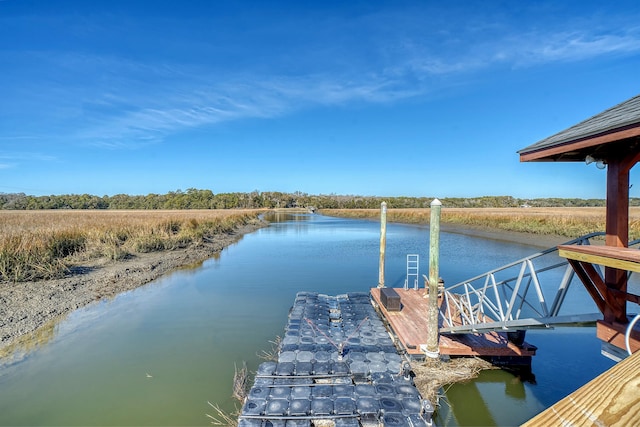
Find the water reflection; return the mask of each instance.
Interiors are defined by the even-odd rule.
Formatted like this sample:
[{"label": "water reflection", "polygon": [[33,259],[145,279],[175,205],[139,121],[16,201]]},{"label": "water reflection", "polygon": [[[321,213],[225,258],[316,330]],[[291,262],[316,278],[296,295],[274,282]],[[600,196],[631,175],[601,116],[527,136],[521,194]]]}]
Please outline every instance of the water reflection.
[{"label": "water reflection", "polygon": [[520,378],[506,371],[498,370],[482,371],[478,378],[470,382],[456,384],[448,388],[444,395],[440,412],[436,421],[438,426],[489,426],[518,425],[527,420],[534,414],[544,409],[542,403],[537,400],[534,394],[527,390],[526,385]]},{"label": "water reflection", "polygon": [[308,221],[317,217],[310,213],[295,213],[274,211],[264,214],[264,219],[269,222],[274,223],[284,223],[299,222]]},{"label": "water reflection", "polygon": [[309,230],[308,226],[308,222],[318,217],[313,214],[307,213],[295,213],[279,212],[271,212],[264,215],[264,219],[270,223],[273,232],[281,234],[287,234],[292,232],[296,234],[307,234]]},{"label": "water reflection", "polygon": [[47,344],[56,336],[58,324],[64,320],[67,316],[60,316],[46,323],[34,332],[20,337],[11,344],[1,349],[0,350],[0,375],[2,375],[3,369],[8,366],[23,361],[32,352]]}]

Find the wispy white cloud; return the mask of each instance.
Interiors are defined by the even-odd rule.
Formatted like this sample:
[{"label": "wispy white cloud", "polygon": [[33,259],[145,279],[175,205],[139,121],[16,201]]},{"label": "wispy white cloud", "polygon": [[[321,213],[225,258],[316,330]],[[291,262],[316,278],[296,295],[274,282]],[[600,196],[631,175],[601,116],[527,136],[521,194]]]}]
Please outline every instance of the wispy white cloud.
[{"label": "wispy white cloud", "polygon": [[5,136],[0,136],[0,140],[5,141],[17,141],[32,140],[36,140],[41,138],[41,136],[33,135],[3,135]]},{"label": "wispy white cloud", "polygon": [[37,152],[12,152],[8,153],[6,152],[0,152],[0,170],[4,170],[17,169],[27,162],[53,162],[57,160],[54,156]]},{"label": "wispy white cloud", "polygon": [[[578,22],[563,22],[561,26],[540,28],[528,25],[515,29],[511,23],[478,19],[466,22],[399,15],[392,17],[385,15],[368,17],[357,24],[378,28],[366,39],[344,37],[342,46],[322,45],[322,55],[315,51],[295,50],[306,68],[289,73],[281,68],[267,66],[225,69],[203,60],[200,64],[165,61],[139,61],[115,55],[52,51],[21,53],[40,66],[41,72],[29,69],[30,87],[12,92],[14,104],[0,101],[0,113],[12,114],[17,105],[33,121],[39,121],[49,126],[50,134],[46,138],[79,144],[91,144],[111,149],[137,148],[160,142],[170,135],[190,129],[248,118],[271,118],[318,106],[347,105],[351,103],[391,103],[414,97],[425,96],[445,85],[454,85],[477,72],[499,67],[512,68],[538,67],[553,63],[579,61],[611,55],[627,55],[640,53],[640,26],[596,26],[585,20]],[[352,27],[345,19],[340,28],[340,35]],[[403,25],[402,19],[411,20],[410,25]],[[334,52],[340,52],[339,59],[331,57]]]},{"label": "wispy white cloud", "polygon": [[400,78],[374,74],[356,81],[338,76],[316,75],[299,78],[280,76],[245,77],[243,81],[229,81],[223,84],[195,86],[189,89],[183,88],[178,90],[163,88],[163,94],[148,95],[148,99],[141,102],[138,109],[107,117],[98,123],[80,129],[74,137],[109,148],[136,147],[160,141],[169,134],[192,128],[248,118],[267,118],[278,117],[298,110],[315,106],[343,105],[352,102],[383,103],[421,94],[422,88],[407,87]]},{"label": "wispy white cloud", "polygon": [[586,31],[573,31],[547,35],[532,35],[529,39],[525,38],[514,41],[513,45],[521,47],[512,54],[514,63],[518,65],[534,65],[551,62],[568,62],[585,60],[611,54],[626,54],[640,52],[640,27],[625,29],[617,34],[606,34],[590,33]]},{"label": "wispy white cloud", "polygon": [[15,162],[26,160],[31,160],[44,161],[48,162],[57,161],[57,157],[52,155],[39,152],[32,152],[16,151],[11,153],[4,152],[0,152],[0,161],[6,162],[8,164],[15,165]]},{"label": "wispy white cloud", "polygon": [[515,68],[540,66],[552,63],[587,60],[611,54],[626,54],[640,52],[640,33],[632,29],[621,35],[601,35],[576,32],[553,34],[529,34],[498,41],[486,41],[462,53],[439,56],[416,51],[379,70],[368,70],[356,76],[333,73],[316,73],[304,77],[257,75],[238,80],[232,79],[209,85],[205,82],[181,82],[177,91],[163,87],[158,91],[137,91],[136,109],[106,120],[99,126],[86,127],[77,135],[104,144],[120,148],[119,140],[135,141],[139,144],[162,140],[166,135],[186,129],[246,118],[264,118],[277,117],[300,109],[321,106],[342,105],[354,102],[373,103],[387,103],[427,94],[434,89],[432,82],[433,77],[449,79],[452,85],[459,77],[498,66]]},{"label": "wispy white cloud", "polygon": [[607,55],[621,55],[636,54],[640,52],[640,27],[617,29],[615,33],[599,32],[587,29],[579,29],[559,32],[545,31],[510,32],[503,34],[496,38],[479,38],[478,41],[462,43],[445,53],[439,52],[430,44],[423,45],[415,44],[410,48],[405,45],[405,60],[397,63],[394,72],[401,74],[416,73],[425,77],[432,76],[451,76],[471,73],[496,67],[525,68],[564,62],[574,62],[600,58]]}]

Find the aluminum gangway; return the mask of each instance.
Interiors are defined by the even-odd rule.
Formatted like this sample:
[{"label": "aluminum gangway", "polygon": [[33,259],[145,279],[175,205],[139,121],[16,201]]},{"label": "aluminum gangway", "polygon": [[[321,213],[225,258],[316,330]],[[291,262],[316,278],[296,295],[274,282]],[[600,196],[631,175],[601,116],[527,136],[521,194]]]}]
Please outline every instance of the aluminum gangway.
[{"label": "aluminum gangway", "polygon": [[[593,303],[596,312],[583,314],[584,307],[571,307],[575,312],[563,309],[566,305],[565,300],[572,282],[579,281],[567,260],[558,256],[556,246],[459,283],[445,288],[440,313],[440,333],[471,333],[495,331],[512,331],[539,328],[551,328],[556,325],[592,322],[602,317]],[[589,245],[594,238],[605,236],[602,232],[588,234],[563,244]],[[585,301],[590,299],[582,284],[578,284],[572,292],[583,296]],[[640,244],[640,239],[629,243],[629,248]]]}]

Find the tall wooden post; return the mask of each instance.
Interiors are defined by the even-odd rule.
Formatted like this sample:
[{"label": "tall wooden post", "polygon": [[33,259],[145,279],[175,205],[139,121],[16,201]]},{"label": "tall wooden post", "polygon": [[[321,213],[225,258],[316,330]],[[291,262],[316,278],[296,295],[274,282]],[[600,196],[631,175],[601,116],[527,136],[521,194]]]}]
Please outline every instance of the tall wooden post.
[{"label": "tall wooden post", "polygon": [[[636,153],[629,155],[623,155],[607,159],[607,187],[606,210],[606,238],[605,242],[606,246],[628,247],[629,196],[629,171],[638,161],[640,154]],[[626,314],[626,299],[619,292],[627,292],[627,271],[609,267],[605,267],[605,283],[608,288],[616,291],[611,297],[607,297],[608,302],[603,313],[605,321],[624,323],[628,322]]]},{"label": "tall wooden post", "polygon": [[379,279],[378,288],[382,288],[385,287],[385,262],[386,240],[386,226],[387,206],[386,202],[381,202],[381,209],[380,222],[381,226],[380,237],[380,250],[379,273]]},{"label": "tall wooden post", "polygon": [[438,290],[439,268],[439,240],[440,228],[441,202],[436,198],[431,202],[430,223],[429,273],[429,290],[428,313],[428,329],[427,344],[425,353],[427,357],[435,358],[439,357],[438,309]]},{"label": "tall wooden post", "polygon": [[629,179],[629,170],[623,162],[617,159],[608,160],[607,168],[606,227],[606,246],[627,247],[628,243]]}]

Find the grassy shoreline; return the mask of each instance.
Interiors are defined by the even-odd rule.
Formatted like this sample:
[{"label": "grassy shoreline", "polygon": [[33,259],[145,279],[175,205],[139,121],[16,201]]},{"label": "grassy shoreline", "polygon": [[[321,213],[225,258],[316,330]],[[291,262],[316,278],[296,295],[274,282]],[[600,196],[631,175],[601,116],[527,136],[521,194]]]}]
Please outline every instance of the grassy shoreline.
[{"label": "grassy shoreline", "polygon": [[73,267],[99,259],[114,261],[122,260],[136,254],[167,251],[200,245],[218,235],[229,233],[257,218],[265,210],[195,210],[173,211],[143,211],[54,210],[50,211],[0,211],[0,281],[19,282],[50,279],[63,277]]},{"label": "grassy shoreline", "polygon": [[[9,278],[0,277],[0,346],[0,350],[24,335],[44,327],[51,321],[89,303],[136,288],[174,269],[210,258],[225,247],[265,224],[257,218],[267,210],[179,211],[68,211],[0,211],[0,260],[9,271]],[[570,239],[557,237],[559,230],[553,229],[552,238],[547,240],[525,228],[525,232],[505,231],[510,221],[527,216],[539,223],[551,222],[548,217],[560,216],[555,221],[569,223],[565,216],[572,216],[574,222],[593,215],[596,224],[604,224],[604,209],[586,210],[582,208],[542,209],[451,209],[443,208],[443,228],[453,232],[472,233],[494,239],[523,240],[549,247]],[[424,224],[429,222],[430,209],[389,209],[389,221]],[[328,215],[379,220],[379,209],[363,210],[326,210],[321,213]],[[632,212],[632,228],[636,234],[640,218],[640,208]],[[24,278],[17,287],[16,274]],[[11,260],[7,254],[24,258]],[[16,263],[10,270],[7,266]]]},{"label": "grassy shoreline", "polygon": [[[130,211],[70,210],[20,211],[0,211],[0,282],[18,282],[44,280],[63,277],[73,268],[94,260],[119,261],[138,254],[167,251],[200,245],[218,235],[227,233],[257,218],[265,209],[240,210],[136,210]],[[568,240],[596,231],[605,231],[605,208],[446,208],[442,210],[442,223],[444,228],[462,228],[474,230],[479,233],[487,232],[520,233],[524,236],[551,237]],[[429,224],[430,209],[388,209],[387,221],[413,224]],[[325,215],[352,218],[378,220],[380,215],[379,209],[323,209],[320,213]],[[629,240],[640,238],[640,208],[630,208]]]},{"label": "grassy shoreline", "polygon": [[[466,227],[478,229],[493,230],[544,236],[556,236],[569,240],[586,234],[605,230],[605,208],[584,208],[580,207],[564,208],[449,208],[443,207],[442,212],[441,223],[445,225]],[[428,224],[430,219],[430,209],[387,209],[387,221],[411,224]],[[323,209],[320,213],[330,216],[377,220],[380,216],[380,209]],[[629,240],[640,238],[640,208],[630,208]]]}]

